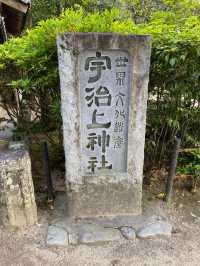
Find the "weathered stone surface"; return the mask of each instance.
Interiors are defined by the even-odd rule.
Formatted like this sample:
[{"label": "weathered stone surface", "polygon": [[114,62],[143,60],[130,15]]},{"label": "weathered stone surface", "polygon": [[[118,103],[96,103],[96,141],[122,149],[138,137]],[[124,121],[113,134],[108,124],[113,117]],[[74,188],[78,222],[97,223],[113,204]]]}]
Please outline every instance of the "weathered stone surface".
[{"label": "weathered stone surface", "polygon": [[70,245],[77,245],[79,242],[79,236],[77,232],[73,232],[68,234],[69,242]]},{"label": "weathered stone surface", "polygon": [[47,237],[46,242],[47,246],[68,246],[69,243],[68,238],[68,234],[66,230],[64,228],[53,225],[50,225],[48,228]]},{"label": "weathered stone surface", "polygon": [[80,243],[89,244],[101,242],[103,242],[118,241],[123,239],[123,238],[119,230],[117,229],[110,228],[106,228],[93,224],[83,224],[79,229],[79,241]]},{"label": "weathered stone surface", "polygon": [[[161,232],[162,226],[161,228],[160,224],[167,224],[167,229],[169,226],[169,237],[171,230],[171,226],[168,222],[167,214],[163,208],[163,206],[159,204],[150,204],[144,211],[142,215],[134,216],[129,216],[107,217],[84,219],[72,219],[68,217],[65,211],[63,212],[65,197],[65,193],[59,193],[56,198],[55,205],[57,209],[54,209],[52,213],[50,222],[53,226],[62,228],[68,233],[69,245],[75,245],[87,242],[89,244],[94,244],[100,242],[122,240],[122,241],[126,239],[134,241],[136,233],[139,235],[140,233],[143,234],[142,230],[145,230],[153,227],[155,229],[155,223],[156,225],[156,235],[154,230],[154,236],[152,236],[152,232],[149,234],[148,232],[148,237],[157,237],[163,236],[163,229]],[[117,237],[108,237],[113,231],[115,235],[118,230]],[[168,230],[166,234],[164,230],[165,235],[164,236],[168,235]],[[81,239],[85,240],[82,242],[79,240]],[[102,229],[104,233],[102,237]]]},{"label": "weathered stone surface", "polygon": [[137,237],[142,239],[158,237],[170,237],[172,232],[172,227],[168,222],[162,221],[158,221],[150,224],[148,224],[140,229],[136,232]]},{"label": "weathered stone surface", "polygon": [[29,155],[27,151],[22,149],[15,151],[8,151],[0,152],[0,220],[4,225],[17,227],[19,228],[37,223],[37,210],[35,200],[31,169],[31,163]]},{"label": "weathered stone surface", "polygon": [[83,218],[104,216],[109,217],[125,215],[138,212],[139,214],[141,210],[141,200],[139,200],[141,191],[140,185],[133,184],[131,180],[127,180],[115,182],[112,176],[104,176],[103,181],[99,176],[99,183],[90,183],[89,178],[85,180],[85,185],[82,185],[79,191],[73,190],[71,191],[67,190],[67,195],[68,215],[71,217],[79,217]]},{"label": "weathered stone surface", "polygon": [[12,150],[19,150],[25,148],[25,143],[22,141],[10,141],[9,145],[9,149]]},{"label": "weathered stone surface", "polygon": [[[115,34],[91,33],[67,33],[57,38],[61,87],[62,110],[66,167],[66,177],[68,212],[69,217],[95,217],[125,215],[136,215],[141,213],[142,183],[144,148],[146,117],[147,95],[151,47],[149,36],[123,36]],[[125,58],[125,63],[118,65],[121,58]],[[117,109],[119,103],[123,109]],[[117,98],[120,94],[117,104]],[[117,117],[121,119],[116,121]]]},{"label": "weathered stone surface", "polygon": [[[102,171],[102,165],[104,161],[104,155],[106,159],[105,167],[108,167],[108,172],[110,170],[121,173],[127,172],[127,148],[128,142],[129,106],[131,79],[130,81],[131,59],[129,53],[119,49],[113,50],[96,51],[87,49],[80,53],[80,65],[79,69],[80,85],[81,126],[81,157],[82,171],[83,175],[101,175]],[[103,65],[102,66],[97,74],[93,71],[94,65],[99,63]],[[97,167],[90,167],[93,161],[88,160],[91,156],[95,156]],[[96,111],[96,125],[91,119],[94,115]],[[100,113],[102,114],[100,119]]]},{"label": "weathered stone surface", "polygon": [[136,236],[135,230],[131,227],[125,226],[121,227],[120,226],[120,231],[123,237],[128,240],[135,240]]}]

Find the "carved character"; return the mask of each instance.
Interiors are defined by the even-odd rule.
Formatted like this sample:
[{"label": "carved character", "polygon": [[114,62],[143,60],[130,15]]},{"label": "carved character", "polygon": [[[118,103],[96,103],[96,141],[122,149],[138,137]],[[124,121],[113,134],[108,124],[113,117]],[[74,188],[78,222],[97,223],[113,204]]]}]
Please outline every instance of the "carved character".
[{"label": "carved character", "polygon": [[97,113],[97,109],[95,109],[92,116],[92,124],[88,124],[87,127],[88,129],[101,128],[109,128],[111,126],[111,122],[105,123],[103,123],[97,122],[97,117],[101,117],[104,116],[104,113],[100,113],[100,114]]},{"label": "carved character", "polygon": [[95,173],[95,169],[96,169],[98,163],[97,158],[98,157],[90,157],[90,160],[88,162],[88,167],[87,167],[89,171],[90,169],[90,173]]},{"label": "carved character", "polygon": [[101,77],[102,70],[106,70],[107,69],[111,70],[111,59],[107,56],[101,56],[101,52],[96,52],[96,57],[89,57],[86,59],[85,68],[86,71],[90,70],[91,72],[96,71],[96,75],[92,77],[89,77],[88,83],[92,83],[98,81]]},{"label": "carved character", "polygon": [[124,119],[125,119],[125,110],[120,111],[122,110],[118,111],[120,110],[115,110],[115,119],[117,119],[121,117]]},{"label": "carved character", "polygon": [[86,93],[91,93],[91,94],[86,96],[85,98],[88,103],[88,107],[91,107],[94,101],[95,101],[96,106],[109,106],[111,105],[111,101],[112,97],[109,92],[109,91],[106,87],[100,86],[97,90],[95,96],[94,88],[87,88],[85,89]]},{"label": "carved character", "polygon": [[124,81],[126,76],[126,72],[116,72],[116,84],[120,86],[123,86],[124,85]]},{"label": "carved character", "polygon": [[118,133],[123,131],[124,127],[124,122],[118,122],[118,120],[115,124],[114,128],[114,132],[118,132]]},{"label": "carved character", "polygon": [[128,58],[126,57],[118,57],[118,59],[117,57],[115,61],[116,63],[116,67],[125,67],[128,65],[125,63],[128,63]]},{"label": "carved character", "polygon": [[123,137],[117,136],[118,137],[113,137],[114,143],[114,148],[117,149],[121,148],[123,143],[124,143]]},{"label": "carved character", "polygon": [[108,165],[107,166],[108,162],[109,161],[106,161],[105,155],[102,155],[101,167],[98,167],[98,169],[112,169],[112,164]]},{"label": "carved character", "polygon": [[88,139],[89,141],[86,147],[91,150],[94,151],[95,145],[99,144],[97,145],[102,148],[102,152],[105,153],[106,151],[106,147],[109,147],[110,139],[110,135],[105,133],[107,132],[105,131],[106,130],[102,131],[102,135],[98,135],[98,137],[96,133],[89,133]]},{"label": "carved character", "polygon": [[125,94],[124,94],[120,92],[115,96],[117,98],[116,102],[116,106],[120,105],[119,104],[120,101],[121,103],[121,105],[124,106],[123,97],[125,97]]}]

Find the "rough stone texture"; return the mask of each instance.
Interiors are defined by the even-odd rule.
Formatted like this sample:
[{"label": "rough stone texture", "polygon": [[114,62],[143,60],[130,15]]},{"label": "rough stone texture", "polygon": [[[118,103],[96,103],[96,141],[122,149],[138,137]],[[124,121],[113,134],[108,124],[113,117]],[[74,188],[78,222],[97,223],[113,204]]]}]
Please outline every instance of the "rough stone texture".
[{"label": "rough stone texture", "polygon": [[70,246],[71,245],[77,245],[79,242],[79,238],[78,233],[74,232],[72,233],[68,233],[68,238]]},{"label": "rough stone texture", "polygon": [[24,149],[25,147],[25,143],[22,141],[10,141],[9,144],[9,150],[15,150]]},{"label": "rough stone texture", "polygon": [[170,237],[172,232],[172,227],[168,222],[162,221],[158,221],[151,224],[149,224],[143,227],[136,232],[137,237],[142,239],[158,237]]},{"label": "rough stone texture", "polygon": [[64,228],[53,225],[50,225],[48,228],[46,244],[48,245],[46,246],[68,246],[69,241],[68,240],[68,234]]},{"label": "rough stone texture", "polygon": [[119,228],[122,235],[125,239],[130,240],[135,240],[136,236],[135,230],[131,227],[126,226],[122,226],[124,227]]},{"label": "rough stone texture", "polygon": [[68,215],[71,217],[78,217],[85,218],[97,216],[103,216],[110,217],[140,213],[141,209],[141,201],[140,197],[141,191],[141,187],[138,185],[132,183],[131,180],[127,180],[115,182],[112,176],[104,176],[103,181],[99,176],[99,183],[94,183],[90,184],[90,180],[85,181],[84,185],[81,186],[79,190],[67,190],[67,195]]},{"label": "rough stone texture", "polygon": [[[51,213],[49,221],[50,225],[57,228],[61,228],[66,233],[68,233],[68,245],[87,244],[94,244],[100,242],[114,241],[123,240],[129,240],[134,241],[136,237],[136,232],[140,232],[144,228],[148,228],[150,225],[160,223],[169,224],[166,212],[161,208],[162,204],[150,206],[144,211],[142,215],[134,216],[128,216],[110,217],[100,218],[98,217],[86,219],[73,219],[67,216],[64,203],[66,198],[65,193],[58,193],[56,197],[55,204],[55,209]],[[62,241],[61,244],[56,244],[63,246]]]},{"label": "rough stone texture", "polygon": [[[115,34],[91,33],[67,33],[57,38],[58,45],[59,67],[61,87],[62,110],[66,164],[66,179],[68,210],[69,217],[101,217],[127,215],[136,215],[141,213],[142,183],[145,133],[147,98],[151,46],[149,36],[123,36]],[[81,134],[80,78],[79,76],[80,56],[86,50],[102,51],[117,50],[124,51],[129,54],[131,61],[129,66],[131,78],[131,93],[129,111],[127,166],[127,170],[124,174],[117,171],[102,172],[101,174],[90,176],[83,174],[82,167]]]},{"label": "rough stone texture", "polygon": [[92,224],[84,224],[80,227],[79,232],[79,241],[80,243],[89,244],[101,242],[103,242],[118,241],[123,239],[123,238],[119,230],[111,228],[105,228],[98,225]]},{"label": "rough stone texture", "polygon": [[37,223],[37,210],[35,200],[31,169],[31,163],[30,158],[28,153],[25,149],[15,150],[17,151],[7,150],[0,153],[0,220],[4,225],[9,226],[13,226],[19,228]]}]

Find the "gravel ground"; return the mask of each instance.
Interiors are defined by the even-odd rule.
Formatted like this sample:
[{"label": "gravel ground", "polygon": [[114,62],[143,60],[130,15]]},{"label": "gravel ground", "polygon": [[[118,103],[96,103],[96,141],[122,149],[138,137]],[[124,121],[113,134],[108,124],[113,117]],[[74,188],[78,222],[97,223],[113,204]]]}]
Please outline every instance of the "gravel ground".
[{"label": "gravel ground", "polygon": [[74,247],[70,246],[67,248],[47,248],[45,245],[45,239],[47,228],[48,213],[44,211],[40,211],[40,224],[28,229],[22,233],[16,231],[11,233],[0,227],[0,266],[55,266],[141,266],[145,266],[149,265],[156,266],[170,265],[183,266],[189,266],[200,265],[200,220],[196,214],[200,207],[198,197],[190,201],[186,199],[176,203],[168,214],[174,229],[173,235],[170,239],[136,240],[136,242],[127,241],[91,246],[82,245]]}]

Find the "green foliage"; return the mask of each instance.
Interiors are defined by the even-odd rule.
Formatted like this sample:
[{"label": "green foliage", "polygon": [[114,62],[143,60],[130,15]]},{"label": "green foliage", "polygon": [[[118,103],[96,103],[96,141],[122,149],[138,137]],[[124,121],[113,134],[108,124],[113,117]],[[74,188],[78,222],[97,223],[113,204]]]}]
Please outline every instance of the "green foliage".
[{"label": "green foliage", "polygon": [[39,21],[57,16],[61,14],[64,9],[69,8],[77,8],[80,6],[86,10],[87,11],[93,12],[98,10],[101,11],[108,9],[110,9],[116,6],[118,1],[114,0],[42,0],[44,1],[38,0],[33,0],[32,2],[31,15],[33,25],[36,25],[38,21]]},{"label": "green foliage", "polygon": [[[88,12],[95,1],[86,1],[80,1],[85,9],[79,7],[75,4],[75,9],[67,9],[58,17],[39,22],[35,28],[27,31],[23,37],[12,39],[0,47],[0,56],[1,94],[6,104],[7,94],[15,91],[20,92],[31,110],[36,114],[36,118],[28,128],[37,128],[38,124],[46,131],[60,127],[59,101],[60,97],[56,41],[56,36],[64,32],[115,32],[123,34],[152,34],[152,54],[149,91],[149,100],[147,122],[147,131],[146,154],[152,164],[163,162],[163,158],[167,158],[168,153],[171,149],[171,143],[177,133],[181,135],[183,145],[191,145],[195,146],[200,143],[199,119],[200,109],[200,27],[199,8],[200,4],[196,1],[182,0],[138,1],[102,1],[103,5],[102,11],[98,11]],[[104,11],[104,7],[115,5],[118,3],[124,8],[112,8]],[[15,110],[10,115],[18,117],[20,112]],[[62,5],[74,5],[73,1],[67,2]],[[55,15],[57,9],[55,5]]]},{"label": "green foliage", "polygon": [[[68,9],[58,18],[49,19],[45,21],[41,21],[37,27],[31,30],[27,30],[26,35],[20,38],[15,38],[11,39],[6,43],[0,47],[0,59],[1,69],[0,74],[2,78],[1,87],[1,92],[3,100],[7,105],[7,93],[4,95],[4,91],[10,92],[11,95],[13,91],[22,94],[22,101],[17,105],[13,105],[13,102],[10,103],[10,108],[12,105],[12,119],[17,119],[19,129],[23,128],[28,131],[35,131],[35,127],[47,131],[60,128],[60,114],[55,112],[58,110],[60,96],[59,83],[56,40],[57,35],[64,32],[99,31],[105,32],[107,31],[120,32],[124,31],[126,33],[130,32],[134,27],[134,23],[129,19],[125,19],[121,13],[116,9],[109,11],[91,13],[87,14],[81,7],[78,10]],[[31,111],[36,114],[37,119],[34,119],[32,124],[27,125],[27,121],[23,124],[21,112],[16,108],[23,107],[25,101]],[[14,73],[8,75],[10,71]]]},{"label": "green foliage", "polygon": [[181,153],[179,157],[179,165],[178,169],[177,169],[180,174],[190,175],[194,177],[195,178],[200,178],[200,149],[190,149],[183,152]]},{"label": "green foliage", "polygon": [[139,26],[144,33],[152,32],[154,37],[150,81],[150,93],[148,109],[148,121],[146,149],[146,153],[151,158],[147,158],[152,161],[152,165],[163,162],[163,159],[167,159],[173,142],[174,136],[178,134],[182,136],[182,144],[189,146],[198,146],[200,138],[199,129],[199,116],[200,112],[199,105],[200,94],[199,87],[199,71],[200,67],[199,62],[199,16],[195,15],[199,11],[189,7],[184,10],[184,6],[177,10],[175,5],[175,9],[167,12],[162,11],[158,11],[153,15],[149,24]]},{"label": "green foliage", "polygon": [[198,148],[194,149],[186,149],[181,152],[178,161],[178,166],[177,171],[179,175],[182,175],[187,176],[187,183],[185,184],[187,188],[193,191],[195,191],[198,186],[199,188],[200,182],[200,149]]},{"label": "green foliage", "polygon": [[59,7],[57,3],[58,2],[60,1],[50,0],[33,0],[32,2],[31,13],[34,25],[40,20],[46,19],[58,15],[59,9]]}]

